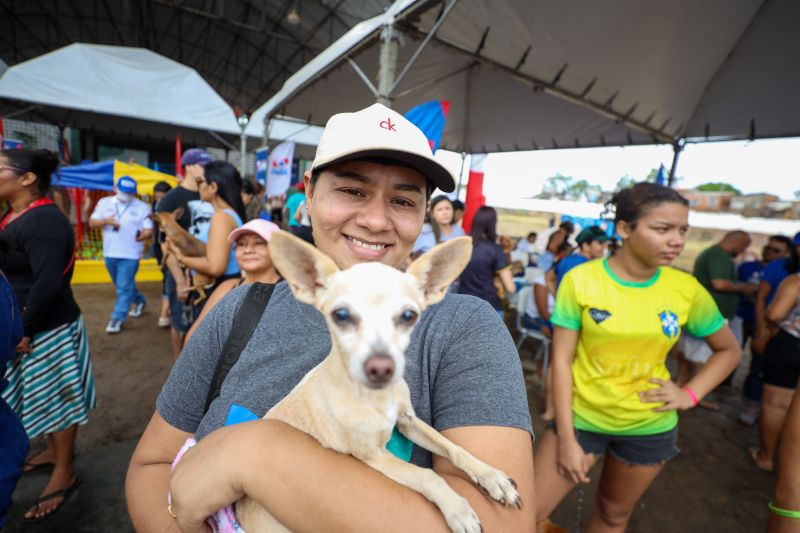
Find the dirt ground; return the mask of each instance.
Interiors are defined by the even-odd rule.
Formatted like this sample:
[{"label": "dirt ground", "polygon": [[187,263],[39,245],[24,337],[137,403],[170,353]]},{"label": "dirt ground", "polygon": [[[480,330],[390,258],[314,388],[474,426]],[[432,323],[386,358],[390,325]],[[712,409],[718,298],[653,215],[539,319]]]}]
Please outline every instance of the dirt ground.
[{"label": "dirt ground", "polygon": [[[76,468],[85,481],[73,499],[57,515],[35,527],[25,527],[24,531],[131,531],[123,496],[124,473],[135,443],[153,412],[155,399],[171,367],[168,330],[155,326],[161,284],[151,283],[140,285],[150,304],[142,318],[127,320],[123,334],[112,336],[103,331],[113,305],[113,289],[105,285],[86,285],[73,287],[88,327],[99,405],[78,435]],[[717,394],[723,408],[718,412],[696,410],[682,415],[680,426],[681,455],[668,465],[640,503],[629,530],[655,533],[724,531],[748,533],[765,530],[767,504],[774,482],[774,476],[757,470],[748,460],[745,448],[757,442],[756,429],[740,426],[735,419],[742,406],[739,384],[746,373],[746,359],[738,369],[733,389]],[[593,482],[579,494],[575,490],[553,514],[553,520],[571,531],[578,531],[578,521],[585,523],[591,515],[599,466],[591,474]],[[541,436],[543,429],[539,415],[542,402],[530,349],[534,347],[533,341],[526,341],[521,354],[527,383],[535,431]],[[44,484],[45,476],[26,476],[19,484],[8,526],[9,531],[22,531],[18,518]]]}]

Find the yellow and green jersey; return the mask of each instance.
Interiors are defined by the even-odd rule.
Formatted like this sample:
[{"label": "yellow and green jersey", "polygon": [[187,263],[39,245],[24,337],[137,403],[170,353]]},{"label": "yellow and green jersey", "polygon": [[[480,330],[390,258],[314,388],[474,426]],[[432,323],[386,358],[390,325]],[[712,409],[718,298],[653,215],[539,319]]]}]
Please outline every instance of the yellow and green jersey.
[{"label": "yellow and green jersey", "polygon": [[671,379],[665,364],[667,354],[678,338],[682,327],[697,337],[709,336],[722,328],[725,322],[711,296],[693,276],[669,267],[663,267],[647,282],[631,282],[622,280],[611,270],[606,259],[584,263],[570,271],[559,286],[551,322],[557,326],[581,332],[572,366],[573,386],[573,415],[575,428],[601,433],[621,435],[645,435],[661,433],[673,429],[677,424],[677,412],[656,413],[651,410],[660,404],[640,402],[639,392],[658,386],[649,382],[650,378]]}]

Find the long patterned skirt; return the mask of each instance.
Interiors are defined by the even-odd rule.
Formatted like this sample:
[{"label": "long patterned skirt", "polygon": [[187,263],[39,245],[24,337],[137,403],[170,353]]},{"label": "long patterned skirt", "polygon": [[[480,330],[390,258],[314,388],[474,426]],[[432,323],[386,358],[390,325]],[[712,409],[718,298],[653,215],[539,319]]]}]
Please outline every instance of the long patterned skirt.
[{"label": "long patterned skirt", "polygon": [[43,434],[61,431],[75,424],[85,424],[88,420],[88,411],[96,406],[96,397],[87,336],[83,317],[75,321],[34,335],[31,343],[32,353],[24,355],[8,363],[6,378],[9,384],[3,393],[3,397],[20,418],[30,439]]}]

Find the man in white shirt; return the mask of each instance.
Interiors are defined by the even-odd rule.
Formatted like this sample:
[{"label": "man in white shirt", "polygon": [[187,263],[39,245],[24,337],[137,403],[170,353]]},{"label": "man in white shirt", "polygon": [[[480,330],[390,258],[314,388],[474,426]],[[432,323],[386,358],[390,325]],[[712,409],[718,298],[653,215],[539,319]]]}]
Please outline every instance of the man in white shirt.
[{"label": "man in white shirt", "polygon": [[100,198],[90,218],[89,225],[93,228],[103,227],[103,253],[107,269],[116,289],[116,300],[111,319],[106,328],[107,333],[119,333],[127,316],[140,317],[147,302],[135,284],[135,277],[144,249],[144,241],[153,235],[153,223],[148,217],[151,212],[151,206],[136,198],[137,182],[129,176],[121,176],[115,186],[116,195]]},{"label": "man in white shirt", "polygon": [[527,267],[531,262],[531,255],[536,253],[535,246],[534,246],[537,240],[537,232],[530,232],[525,239],[520,239],[514,251],[522,254],[526,254],[526,260],[523,264]]}]

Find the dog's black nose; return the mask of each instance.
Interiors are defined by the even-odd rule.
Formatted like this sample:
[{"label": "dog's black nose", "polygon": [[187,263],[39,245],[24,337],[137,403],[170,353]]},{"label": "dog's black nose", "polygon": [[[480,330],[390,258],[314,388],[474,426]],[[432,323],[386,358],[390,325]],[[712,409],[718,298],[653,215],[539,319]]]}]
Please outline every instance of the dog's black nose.
[{"label": "dog's black nose", "polygon": [[377,386],[384,385],[390,381],[395,371],[395,364],[392,358],[386,355],[372,355],[364,362],[364,371],[370,385]]}]

